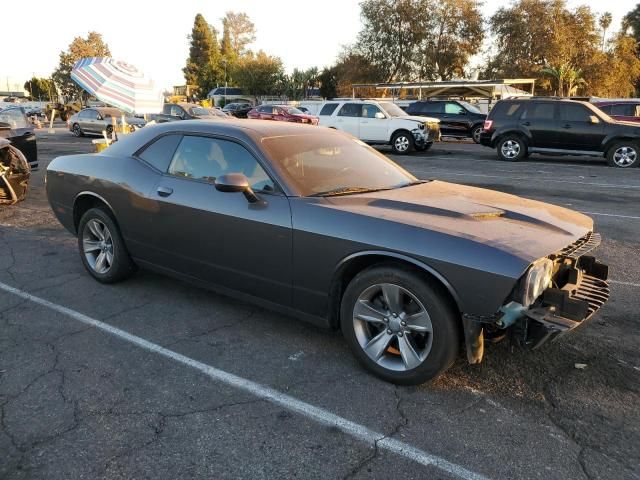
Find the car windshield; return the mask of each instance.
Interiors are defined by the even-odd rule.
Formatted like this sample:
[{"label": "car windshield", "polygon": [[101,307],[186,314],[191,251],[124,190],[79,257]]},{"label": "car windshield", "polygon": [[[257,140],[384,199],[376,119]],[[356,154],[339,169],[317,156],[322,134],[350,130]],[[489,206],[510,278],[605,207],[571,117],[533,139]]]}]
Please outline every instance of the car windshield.
[{"label": "car windshield", "polygon": [[192,109],[191,107],[190,113],[193,115],[198,115],[205,116],[210,115],[209,111],[205,108],[201,107],[193,107]]},{"label": "car windshield", "polygon": [[297,115],[304,114],[304,112],[294,107],[284,107],[283,109],[289,114],[293,115]]},{"label": "car windshield", "polygon": [[397,188],[416,183],[416,178],[380,153],[357,139],[334,132],[315,132],[307,134],[266,137],[262,139],[262,146],[271,160],[274,167],[293,189],[302,196],[336,195]]},{"label": "car windshield", "polygon": [[475,106],[469,103],[464,101],[460,101],[459,103],[468,111],[472,113],[482,114],[482,112]]},{"label": "car windshield", "polygon": [[400,108],[400,107],[393,103],[387,102],[380,102],[380,106],[385,112],[388,116],[393,117],[398,117],[407,116],[407,113]]}]

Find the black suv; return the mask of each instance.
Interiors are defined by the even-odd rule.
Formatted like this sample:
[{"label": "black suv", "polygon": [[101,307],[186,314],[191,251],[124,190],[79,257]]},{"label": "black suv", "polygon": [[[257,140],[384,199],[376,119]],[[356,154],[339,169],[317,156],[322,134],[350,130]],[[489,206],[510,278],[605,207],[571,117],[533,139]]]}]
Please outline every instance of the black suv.
[{"label": "black suv", "polygon": [[223,112],[230,114],[238,118],[247,118],[248,112],[254,108],[251,104],[247,103],[229,103],[223,107]]},{"label": "black suv", "polygon": [[406,110],[409,115],[430,117],[439,119],[441,135],[446,136],[462,138],[471,138],[477,143],[479,143],[481,133],[486,116],[479,109],[467,102],[454,100],[428,100],[424,101],[417,101],[409,105]]},{"label": "black suv", "polygon": [[516,162],[532,153],[539,153],[569,155],[581,155],[606,157],[609,166],[625,168],[640,166],[640,126],[629,123],[616,122],[603,112],[589,103],[559,98],[541,97],[521,97],[498,101],[489,114],[480,137],[480,144],[497,149],[498,159]]}]

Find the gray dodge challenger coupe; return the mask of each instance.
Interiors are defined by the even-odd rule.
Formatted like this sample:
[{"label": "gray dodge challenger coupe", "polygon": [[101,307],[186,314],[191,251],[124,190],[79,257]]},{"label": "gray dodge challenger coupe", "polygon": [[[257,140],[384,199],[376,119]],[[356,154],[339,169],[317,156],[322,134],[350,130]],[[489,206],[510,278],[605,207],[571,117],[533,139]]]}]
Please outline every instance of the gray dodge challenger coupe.
[{"label": "gray dodge challenger coupe", "polygon": [[608,300],[607,267],[586,254],[600,243],[589,217],[563,208],[502,193],[439,181],[420,181],[387,158],[349,135],[333,130],[286,123],[237,120],[225,122],[207,121],[173,122],[145,128],[118,141],[102,153],[58,157],[48,165],[46,183],[49,202],[59,221],[78,238],[79,255],[87,271],[99,282],[110,283],[128,278],[139,267],[151,269],[330,328],[339,328],[359,362],[379,377],[400,384],[416,384],[432,379],[449,367],[464,347],[469,363],[481,362],[485,339],[506,337],[519,346],[532,349],[582,324]]}]

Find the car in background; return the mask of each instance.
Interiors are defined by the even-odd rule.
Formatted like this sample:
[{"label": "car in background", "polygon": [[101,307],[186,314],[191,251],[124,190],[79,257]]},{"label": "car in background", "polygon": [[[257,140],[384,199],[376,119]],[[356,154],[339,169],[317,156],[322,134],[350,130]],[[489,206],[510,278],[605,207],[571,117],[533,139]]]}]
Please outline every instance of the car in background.
[{"label": "car in background", "polygon": [[640,125],[615,121],[601,110],[588,102],[550,97],[516,97],[497,102],[487,117],[480,139],[481,145],[496,148],[499,160],[517,161],[527,157],[530,153],[605,157],[609,166],[623,168],[639,167],[640,163]]},{"label": "car in background", "polygon": [[406,107],[406,111],[409,115],[433,117],[440,120],[440,129],[442,136],[447,136],[459,138],[471,138],[475,143],[480,143],[480,135],[487,115],[483,113],[475,106],[465,101],[451,100],[421,100],[412,103]]},{"label": "car in background", "polygon": [[230,114],[235,117],[240,118],[247,118],[248,113],[254,108],[252,104],[246,103],[229,103],[223,107],[223,111]]},{"label": "car in background", "polygon": [[177,103],[164,103],[161,114],[155,114],[147,115],[147,120],[155,120],[158,124],[169,121],[190,120],[198,120],[227,119],[228,115],[215,108],[208,108],[197,104],[185,102],[179,102]]},{"label": "car in background", "polygon": [[100,108],[86,108],[71,116],[68,121],[68,128],[75,136],[80,137],[87,135],[101,135],[104,130],[108,136],[112,134],[114,125],[119,126],[123,126],[123,117],[126,124],[132,132],[139,128],[141,128],[147,123],[144,119],[136,117],[119,109],[111,107],[102,107]]},{"label": "car in background", "polygon": [[390,145],[395,154],[407,154],[414,150],[425,151],[429,149],[435,141],[440,140],[439,120],[435,118],[410,116],[394,103],[374,100],[353,100],[345,101],[328,101],[323,104],[319,112],[319,125],[344,131],[369,144]]},{"label": "car in background", "polygon": [[629,122],[640,123],[640,100],[637,99],[633,100],[611,100],[599,99],[590,102],[616,121],[625,121]]},{"label": "car in background", "polygon": [[285,105],[263,105],[253,109],[248,112],[247,117],[253,119],[283,121],[307,124],[314,125],[318,125],[318,117],[306,114],[298,108]]},{"label": "car in background", "polygon": [[31,170],[38,170],[38,160],[37,141],[33,125],[29,121],[22,106],[11,106],[0,110],[0,137],[9,140],[13,146],[21,151],[29,163]]},{"label": "car in background", "polygon": [[155,270],[341,332],[356,358],[372,373],[397,384],[417,384],[436,377],[455,362],[463,344],[470,363],[479,363],[483,356],[483,332],[487,330],[531,350],[585,323],[609,299],[608,268],[587,253],[600,242],[590,217],[568,209],[499,192],[435,180],[420,181],[384,155],[345,133],[286,122],[247,121],[243,122],[198,121],[160,124],[148,127],[117,142],[100,154],[65,155],[54,159],[47,167],[46,190],[51,209],[64,227],[77,238],[79,261],[96,281],[109,284],[134,275],[137,266]]},{"label": "car in background", "polygon": [[14,204],[24,199],[27,193],[31,169],[25,157],[21,151],[12,145],[10,141],[4,138],[0,138],[0,205],[9,205]]}]

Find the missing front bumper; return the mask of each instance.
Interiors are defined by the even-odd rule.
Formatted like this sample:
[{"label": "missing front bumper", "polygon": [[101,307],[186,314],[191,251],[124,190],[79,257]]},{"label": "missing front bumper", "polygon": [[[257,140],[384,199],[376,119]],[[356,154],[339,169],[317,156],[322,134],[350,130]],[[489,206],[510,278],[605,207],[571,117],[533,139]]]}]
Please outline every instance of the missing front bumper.
[{"label": "missing front bumper", "polygon": [[584,256],[577,259],[567,258],[554,278],[555,287],[546,289],[537,305],[530,309],[524,311],[524,316],[513,325],[513,339],[521,346],[535,350],[548,341],[553,340],[576,328],[593,316],[608,301],[610,290],[607,282],[608,272],[608,267],[596,261],[594,257]]}]

